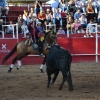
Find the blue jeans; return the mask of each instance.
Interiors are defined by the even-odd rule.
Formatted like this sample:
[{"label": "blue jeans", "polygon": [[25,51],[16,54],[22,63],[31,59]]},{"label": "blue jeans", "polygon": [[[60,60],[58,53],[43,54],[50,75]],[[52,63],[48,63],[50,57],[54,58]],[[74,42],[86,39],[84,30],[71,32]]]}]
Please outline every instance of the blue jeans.
[{"label": "blue jeans", "polygon": [[98,23],[100,26],[100,18],[98,18]]},{"label": "blue jeans", "polygon": [[93,6],[95,11],[95,13],[99,12],[97,10],[97,6]]},{"label": "blue jeans", "polygon": [[63,12],[69,9],[67,8],[69,7],[62,7],[61,9]]},{"label": "blue jeans", "polygon": [[42,10],[41,6],[40,8],[36,7],[38,8],[34,8],[34,12],[38,15],[38,13]]},{"label": "blue jeans", "polygon": [[55,23],[60,22],[60,26],[62,27],[62,18],[56,19],[58,18],[53,18],[53,24],[57,24]]}]

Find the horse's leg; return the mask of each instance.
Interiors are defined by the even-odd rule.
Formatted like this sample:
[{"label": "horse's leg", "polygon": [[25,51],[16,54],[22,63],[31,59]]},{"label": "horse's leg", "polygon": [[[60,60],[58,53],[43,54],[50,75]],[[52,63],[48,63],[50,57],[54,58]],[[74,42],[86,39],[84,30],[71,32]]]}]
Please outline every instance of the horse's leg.
[{"label": "horse's leg", "polygon": [[10,72],[11,72],[12,68],[13,70],[14,64],[17,60],[17,55],[13,60],[11,65],[10,66],[9,70],[7,71]]},{"label": "horse's leg", "polygon": [[18,71],[21,66],[22,66],[21,59],[25,56],[19,55],[18,54],[18,59],[16,60],[18,60],[17,64],[18,64],[17,69]]},{"label": "horse's leg", "polygon": [[54,73],[54,77],[53,77],[51,85],[55,83],[53,82],[55,82],[57,77],[59,73],[59,70],[58,70]]},{"label": "horse's leg", "polygon": [[21,66],[22,66],[21,59],[18,59],[17,64],[18,64],[17,69],[18,71]]},{"label": "horse's leg", "polygon": [[46,61],[46,56],[45,56],[41,65],[40,68],[41,73],[44,73],[43,68]]}]

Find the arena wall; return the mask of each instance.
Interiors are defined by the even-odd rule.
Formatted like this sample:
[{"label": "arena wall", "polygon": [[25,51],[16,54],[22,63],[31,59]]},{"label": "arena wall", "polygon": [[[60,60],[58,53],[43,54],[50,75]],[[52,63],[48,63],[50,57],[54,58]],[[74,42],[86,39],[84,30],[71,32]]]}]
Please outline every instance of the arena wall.
[{"label": "arena wall", "polygon": [[[95,62],[96,60],[96,38],[94,37],[89,38],[79,37],[72,37],[68,38],[64,36],[65,37],[58,37],[57,40],[59,45],[63,47],[71,53],[73,58],[73,62]],[[9,39],[5,38],[7,39],[0,39],[0,65],[2,61],[6,54],[7,55],[19,41],[22,41],[26,39],[21,38],[17,39],[7,38]],[[41,64],[43,59],[43,57],[39,57],[37,54],[37,56],[33,55],[28,55],[28,56],[23,58],[22,60],[22,64],[24,65],[28,64],[32,65],[30,64]],[[6,65],[12,64],[11,63],[16,54],[15,54],[7,60],[5,64]],[[100,38],[98,38],[98,61],[100,61]]]}]

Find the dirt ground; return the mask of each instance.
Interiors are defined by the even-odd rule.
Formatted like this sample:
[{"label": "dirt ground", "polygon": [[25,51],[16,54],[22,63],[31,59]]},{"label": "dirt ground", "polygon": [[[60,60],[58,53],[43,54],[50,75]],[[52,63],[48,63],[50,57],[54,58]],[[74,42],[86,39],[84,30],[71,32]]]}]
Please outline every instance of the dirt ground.
[{"label": "dirt ground", "polygon": [[46,67],[44,67],[44,69],[45,73],[40,73],[39,66],[41,65],[25,65],[20,68],[21,69],[17,71],[15,66],[11,73],[7,73],[7,71],[9,68],[9,66],[0,66],[0,100],[100,100],[100,62],[98,63],[72,63],[71,68],[72,78],[74,89],[73,91],[68,91],[68,85],[66,81],[65,83],[62,90],[58,90],[59,87],[62,80],[62,74],[60,73],[54,85],[50,86],[50,88],[48,89],[46,88],[47,84],[47,80]]}]

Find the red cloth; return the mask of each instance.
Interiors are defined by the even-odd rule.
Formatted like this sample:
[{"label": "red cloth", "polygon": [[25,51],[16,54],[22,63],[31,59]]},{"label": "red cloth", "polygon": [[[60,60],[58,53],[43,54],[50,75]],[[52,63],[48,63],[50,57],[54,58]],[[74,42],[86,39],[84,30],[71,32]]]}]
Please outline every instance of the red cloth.
[{"label": "red cloth", "polygon": [[61,12],[61,16],[64,17],[66,17],[66,13],[65,12]]}]

